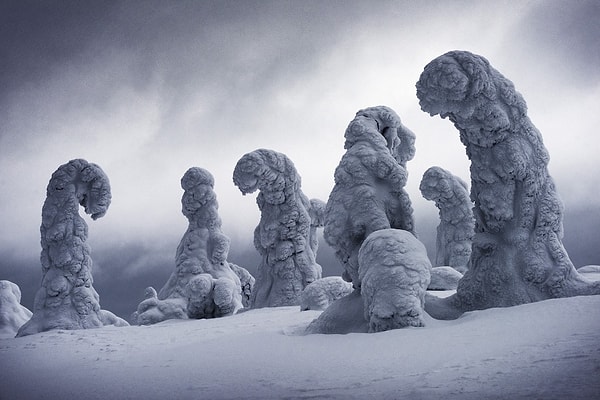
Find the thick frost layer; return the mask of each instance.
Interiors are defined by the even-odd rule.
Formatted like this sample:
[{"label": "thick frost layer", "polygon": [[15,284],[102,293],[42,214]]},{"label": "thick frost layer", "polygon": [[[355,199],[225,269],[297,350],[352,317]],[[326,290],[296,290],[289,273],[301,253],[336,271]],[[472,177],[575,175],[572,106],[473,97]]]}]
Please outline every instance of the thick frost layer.
[{"label": "thick frost layer", "polygon": [[36,293],[32,317],[19,331],[17,336],[23,336],[53,329],[81,329],[94,328],[112,324],[120,326],[129,325],[125,321],[100,308],[99,297],[92,285],[93,281],[91,272],[92,262],[90,255],[90,247],[86,243],[88,232],[87,224],[79,214],[79,205],[83,206],[85,210],[94,220],[105,215],[111,201],[110,185],[108,178],[99,166],[81,159],[75,159],[59,167],[53,174],[47,187],[47,197],[42,209],[41,240],[42,251],[41,258],[43,277],[41,287]]},{"label": "thick frost layer", "polygon": [[466,271],[471,252],[472,240],[475,234],[474,230],[475,222],[472,209],[473,205],[470,199],[467,185],[462,179],[439,167],[431,167],[424,174],[420,186],[420,190],[424,198],[434,202],[439,211],[440,223],[437,228],[437,233],[435,266],[450,266],[463,273]]},{"label": "thick frost layer", "polygon": [[353,291],[352,284],[343,280],[341,277],[331,276],[316,280],[307,286],[303,291],[301,295],[301,302],[300,307],[301,311],[312,310],[325,310],[332,302],[341,298],[349,294]]},{"label": "thick frost layer", "polygon": [[5,280],[0,280],[0,335],[14,337],[20,327],[28,321],[32,317],[32,312],[20,304],[21,296],[20,288],[15,283]]},{"label": "thick frost layer", "polygon": [[425,294],[430,281],[431,264],[428,258],[424,245],[409,232],[395,229],[385,229],[373,233],[366,238],[359,252],[359,273],[362,284],[361,290],[364,306],[364,316],[369,324],[369,332],[378,332],[410,326],[418,327],[424,326],[423,311]]},{"label": "thick frost layer", "polygon": [[485,58],[465,51],[452,51],[435,59],[426,66],[416,86],[421,108],[428,113],[450,119],[459,131],[461,140],[471,161],[471,197],[475,204],[476,229],[469,269],[460,283],[456,295],[427,309],[434,315],[445,318],[458,315],[461,311],[502,306],[509,306],[551,298],[600,293],[600,282],[592,282],[577,273],[562,243],[563,229],[563,206],[547,168],[549,157],[540,133],[527,116],[526,103],[512,83],[491,66]]},{"label": "thick frost layer", "polygon": [[238,273],[242,274],[241,267],[235,265],[236,272],[227,261],[230,239],[222,233],[217,201],[214,189],[214,179],[210,172],[202,168],[192,167],[184,175],[181,180],[181,185],[184,190],[182,198],[182,213],[189,219],[189,225],[177,249],[175,270],[157,295],[152,295],[152,290],[147,289],[147,298],[139,305],[137,313],[137,323],[142,324],[153,323],[172,318],[208,318],[219,317],[233,314],[243,307],[242,291],[251,289],[250,281],[247,277],[243,288]]},{"label": "thick frost layer", "polygon": [[381,106],[360,110],[347,128],[345,134],[345,152],[335,172],[335,185],[328,200],[326,211],[324,236],[326,240],[335,250],[337,258],[341,261],[345,269],[343,277],[357,288],[361,287],[358,271],[358,252],[362,243],[369,234],[381,229],[394,228],[414,232],[413,212],[410,200],[404,188],[407,180],[406,162],[414,157],[415,149],[414,145],[415,135],[402,124],[397,114],[390,108]]},{"label": "thick frost layer", "polygon": [[300,294],[306,286],[321,277],[321,267],[316,262],[314,253],[311,247],[310,233],[311,229],[310,202],[301,190],[301,179],[290,159],[283,154],[270,150],[258,149],[243,156],[236,165],[233,175],[233,181],[244,195],[260,190],[256,200],[261,213],[261,219],[254,233],[254,243],[262,258],[258,270],[258,275],[252,295],[252,308],[296,305],[300,304]]}]

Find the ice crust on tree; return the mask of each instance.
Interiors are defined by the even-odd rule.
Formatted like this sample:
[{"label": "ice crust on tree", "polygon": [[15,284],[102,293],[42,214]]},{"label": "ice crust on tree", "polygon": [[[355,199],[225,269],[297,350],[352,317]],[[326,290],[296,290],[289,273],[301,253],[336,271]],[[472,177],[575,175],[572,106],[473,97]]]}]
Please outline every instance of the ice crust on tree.
[{"label": "ice crust on tree", "polygon": [[361,288],[361,295],[364,305],[364,315],[369,327],[369,332],[377,332],[413,326],[418,327],[424,326],[423,314],[425,293],[430,282],[430,275],[431,265],[424,245],[411,233],[403,230],[393,229],[383,229],[375,232],[368,236],[361,247],[359,253],[359,276],[362,283]]},{"label": "ice crust on tree", "polygon": [[261,212],[261,219],[254,232],[254,244],[261,256],[251,302],[252,308],[299,305],[301,294],[305,287],[321,277],[322,270],[311,247],[311,204],[301,189],[301,179],[292,161],[285,155],[272,150],[259,149],[242,156],[235,166],[233,177],[234,183],[244,195],[259,191],[256,201]]},{"label": "ice crust on tree", "polygon": [[353,290],[352,284],[344,280],[338,276],[332,276],[319,279],[308,285],[302,292],[301,296],[300,311],[313,310],[325,310],[332,302],[350,294]]},{"label": "ice crust on tree", "polygon": [[434,202],[439,211],[440,222],[437,228],[436,253],[434,266],[450,266],[463,273],[466,271],[471,252],[472,241],[474,236],[475,222],[472,209],[474,204],[470,201],[468,186],[463,180],[442,168],[435,166],[428,169],[424,174],[420,184],[420,190],[424,198]]},{"label": "ice crust on tree", "polygon": [[20,304],[21,298],[21,292],[18,285],[8,280],[0,280],[0,336],[5,336],[14,337],[18,331],[18,329],[30,319],[33,313],[28,309]]},{"label": "ice crust on tree", "polygon": [[449,119],[458,130],[467,155],[471,162],[471,198],[475,205],[474,211],[476,226],[469,268],[459,285],[455,296],[428,304],[428,313],[440,318],[452,318],[464,311],[522,304],[552,298],[600,293],[600,282],[593,282],[578,274],[562,244],[563,230],[563,206],[548,170],[549,155],[543,143],[540,133],[527,116],[527,107],[522,95],[515,90],[513,83],[492,67],[485,58],[465,51],[451,51],[431,61],[425,68],[416,85],[422,111]]},{"label": "ice crust on tree", "polygon": [[[187,170],[181,180],[181,186],[184,191],[181,201],[183,214],[188,218],[189,225],[181,240],[176,252],[175,263],[175,270],[157,295],[153,288],[146,289],[146,298],[140,304],[134,318],[138,324],[149,324],[168,319],[194,318],[195,319],[220,317],[234,314],[243,307],[242,290],[251,291],[249,273],[242,268],[227,261],[230,243],[230,239],[222,233],[217,199],[214,190],[214,179],[211,173],[203,168],[193,167]],[[244,289],[238,274],[245,276]]]},{"label": "ice crust on tree", "polygon": [[394,228],[414,232],[413,211],[409,197],[404,188],[407,181],[406,163],[415,156],[415,134],[404,126],[396,113],[387,106],[377,106],[360,110],[349,124],[345,132],[345,153],[335,171],[335,185],[328,199],[325,215],[324,239],[335,249],[335,254],[344,267],[344,279],[353,283],[356,288],[361,287],[358,271],[358,252],[362,243],[369,234],[381,229]]},{"label": "ice crust on tree", "polygon": [[34,300],[33,314],[30,320],[19,329],[17,336],[23,336],[54,329],[84,329],[100,327],[106,325],[127,326],[127,322],[111,313],[100,308],[99,296],[93,287],[91,249],[86,242],[88,235],[88,226],[79,213],[79,205],[83,206],[86,213],[94,220],[105,215],[111,202],[110,180],[99,166],[82,159],[74,159],[59,167],[53,174],[47,187],[47,196],[42,209],[41,238],[41,246],[42,282]]}]

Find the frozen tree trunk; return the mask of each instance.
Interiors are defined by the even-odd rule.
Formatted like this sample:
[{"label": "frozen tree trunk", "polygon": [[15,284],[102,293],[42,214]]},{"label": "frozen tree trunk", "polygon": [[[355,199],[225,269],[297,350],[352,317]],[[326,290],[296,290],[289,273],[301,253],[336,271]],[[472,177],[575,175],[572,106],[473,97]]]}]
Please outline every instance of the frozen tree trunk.
[{"label": "frozen tree trunk", "polygon": [[105,215],[111,200],[110,184],[108,178],[99,166],[81,159],[75,159],[61,166],[53,173],[47,188],[47,197],[42,208],[41,241],[42,248],[41,259],[43,277],[41,286],[35,297],[32,318],[20,328],[17,336],[23,336],[53,329],[83,329],[94,328],[112,324],[120,326],[129,325],[125,321],[100,308],[99,297],[92,285],[92,260],[90,256],[90,247],[86,243],[88,232],[87,224],[79,214],[79,205],[83,206],[85,210],[94,220]]},{"label": "frozen tree trunk", "polygon": [[182,198],[182,212],[190,223],[177,249],[175,270],[157,295],[152,295],[153,290],[147,289],[147,298],[139,305],[137,313],[137,323],[142,324],[156,323],[166,319],[189,318],[214,318],[233,314],[243,307],[242,290],[249,290],[247,284],[251,281],[247,276],[244,289],[238,275],[243,273],[243,268],[230,264],[227,260],[231,240],[221,231],[221,220],[218,213],[218,204],[214,190],[214,179],[211,173],[203,168],[193,167],[186,171],[181,180],[181,185],[184,190]]},{"label": "frozen tree trunk", "polygon": [[14,337],[20,327],[28,321],[32,317],[32,312],[20,304],[21,298],[21,292],[19,286],[12,282],[5,280],[0,280],[0,335]]},{"label": "frozen tree trunk", "polygon": [[439,211],[440,223],[437,228],[437,234],[435,266],[450,266],[464,273],[467,268],[471,253],[472,240],[474,236],[474,228],[475,222],[472,209],[473,205],[470,199],[466,183],[449,172],[439,167],[431,167],[425,172],[420,185],[420,190],[424,198],[434,202]]},{"label": "frozen tree trunk", "polygon": [[563,206],[547,168],[549,157],[539,132],[527,116],[526,103],[512,83],[491,66],[485,58],[465,51],[453,51],[436,58],[426,66],[417,84],[417,94],[422,109],[428,113],[450,119],[459,131],[461,140],[471,161],[471,197],[475,205],[476,228],[469,268],[459,285],[456,295],[446,300],[432,300],[427,311],[439,318],[452,318],[467,310],[510,306],[552,298],[592,294],[600,294],[600,282],[593,282],[578,274],[562,244],[563,230]]},{"label": "frozen tree trunk", "polygon": [[409,197],[404,188],[407,180],[406,162],[412,159],[415,153],[415,135],[403,125],[397,114],[390,107],[378,106],[359,110],[345,131],[345,152],[335,172],[335,185],[328,199],[325,218],[324,238],[335,250],[335,254],[344,267],[343,279],[353,283],[355,288],[360,288],[360,280],[358,272],[358,251],[366,237],[377,230],[393,228],[414,232],[413,210]]},{"label": "frozen tree trunk", "polygon": [[260,190],[256,200],[261,213],[261,219],[254,233],[254,245],[261,255],[261,261],[252,295],[251,307],[255,308],[300,305],[300,295],[305,287],[321,277],[321,268],[311,247],[310,235],[311,219],[309,214],[310,204],[308,199],[301,190],[301,180],[292,162],[283,154],[270,150],[258,149],[243,156],[236,165],[233,175],[233,181],[244,195]]}]

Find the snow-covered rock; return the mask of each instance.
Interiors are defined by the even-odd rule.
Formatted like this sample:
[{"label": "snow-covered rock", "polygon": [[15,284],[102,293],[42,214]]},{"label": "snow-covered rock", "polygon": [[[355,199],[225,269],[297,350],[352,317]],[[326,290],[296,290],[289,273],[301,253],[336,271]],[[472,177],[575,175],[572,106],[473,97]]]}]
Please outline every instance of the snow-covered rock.
[{"label": "snow-covered rock", "polygon": [[19,286],[12,282],[7,280],[0,280],[0,336],[5,336],[14,337],[20,327],[30,319],[33,313],[28,309],[20,304],[21,298],[21,292]]},{"label": "snow-covered rock", "polygon": [[353,291],[352,284],[343,280],[341,277],[335,276],[320,278],[308,285],[303,291],[301,295],[301,302],[300,307],[301,311],[312,310],[324,310],[334,301],[349,294]]},{"label": "snow-covered rock", "polygon": [[430,307],[432,314],[442,318],[454,317],[464,311],[494,307],[511,306],[551,298],[600,293],[600,282],[593,282],[578,274],[562,244],[563,230],[563,206],[548,170],[549,157],[540,133],[527,116],[527,106],[521,94],[515,90],[513,83],[492,67],[485,58],[465,51],[451,51],[431,61],[425,68],[416,85],[421,108],[430,114],[448,118],[457,128],[471,163],[471,197],[475,205],[476,228],[469,268],[458,287],[456,295]]},{"label": "snow-covered rock", "polygon": [[440,223],[437,228],[435,266],[450,266],[463,273],[467,270],[471,252],[472,240],[475,234],[474,230],[475,222],[472,209],[473,205],[470,199],[467,185],[462,179],[439,167],[431,167],[424,174],[420,184],[420,191],[425,199],[433,201],[439,210]]},{"label": "snow-covered rock", "polygon": [[322,270],[311,247],[311,231],[310,202],[301,189],[301,179],[292,161],[285,155],[272,150],[259,149],[241,156],[234,169],[233,180],[243,195],[259,191],[256,201],[261,212],[261,219],[254,233],[254,244],[261,256],[261,261],[258,267],[258,273],[252,295],[251,308],[300,305],[300,296],[305,287],[321,277]]},{"label": "snow-covered rock", "polygon": [[17,335],[23,336],[54,329],[85,329],[111,325],[126,326],[127,322],[100,307],[98,294],[93,287],[91,250],[86,242],[88,235],[88,226],[79,213],[79,205],[83,206],[86,212],[95,220],[105,215],[111,202],[110,180],[99,166],[82,159],[74,159],[59,167],[53,174],[47,187],[47,196],[42,209],[41,240],[42,251],[41,258],[43,276],[41,286],[35,295],[32,318],[20,328]]}]

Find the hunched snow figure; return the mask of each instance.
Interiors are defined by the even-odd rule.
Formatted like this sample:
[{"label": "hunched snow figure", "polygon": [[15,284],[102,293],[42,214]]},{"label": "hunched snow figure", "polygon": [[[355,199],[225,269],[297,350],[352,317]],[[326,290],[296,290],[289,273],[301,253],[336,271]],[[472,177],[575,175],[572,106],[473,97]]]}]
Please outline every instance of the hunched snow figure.
[{"label": "hunched snow figure", "polygon": [[175,270],[166,283],[156,296],[152,296],[152,288],[147,289],[147,298],[138,306],[137,323],[153,323],[172,318],[214,318],[233,314],[243,307],[242,300],[242,285],[238,276],[226,259],[229,251],[230,239],[221,232],[221,220],[218,214],[218,205],[214,189],[214,179],[210,172],[202,168],[192,167],[186,171],[181,180],[181,185],[184,190],[182,198],[182,212],[188,219],[189,225],[177,249]]},{"label": "hunched snow figure", "polygon": [[236,164],[233,175],[233,181],[244,195],[260,190],[256,200],[261,213],[261,219],[254,232],[254,245],[262,257],[258,270],[258,274],[252,294],[251,306],[255,308],[299,305],[301,293],[306,286],[321,277],[321,269],[310,246],[310,229],[311,219],[309,214],[310,204],[308,199],[301,190],[301,180],[291,160],[284,154],[265,149],[258,149],[243,156]]},{"label": "hunched snow figure", "polygon": [[452,318],[464,311],[522,304],[551,298],[600,293],[600,282],[591,282],[577,273],[562,243],[563,229],[562,218],[563,206],[547,168],[549,157],[540,133],[527,116],[526,103],[512,83],[491,66],[485,58],[465,51],[452,51],[435,59],[426,66],[416,86],[421,108],[432,116],[437,114],[452,121],[460,133],[460,138],[471,161],[471,197],[475,204],[476,229],[469,269],[459,284],[456,296],[428,304],[428,312],[440,318]]},{"label": "hunched snow figure", "polygon": [[301,295],[300,311],[313,310],[324,310],[334,301],[350,294],[353,290],[352,284],[343,280],[340,276],[332,276],[328,277],[324,277],[313,282],[304,289]]},{"label": "hunched snow figure", "polygon": [[19,329],[17,336],[23,336],[54,329],[84,329],[100,327],[106,325],[127,326],[127,322],[106,310],[101,310],[98,295],[92,286],[93,280],[91,272],[92,262],[90,255],[90,247],[86,243],[88,232],[87,224],[79,214],[79,205],[83,206],[86,213],[91,215],[93,220],[104,216],[111,202],[110,184],[108,178],[99,166],[82,159],[75,159],[59,167],[53,174],[47,187],[47,197],[42,208],[41,241],[41,260],[43,277],[41,287],[37,292],[34,301],[33,315],[30,320]]},{"label": "hunched snow figure", "polygon": [[335,185],[328,199],[325,219],[324,238],[335,250],[336,255],[344,267],[343,278],[353,283],[355,288],[360,288],[360,281],[358,271],[358,251],[365,238],[371,233],[381,229],[394,228],[405,230],[414,233],[413,212],[410,200],[404,188],[407,180],[406,162],[412,159],[415,153],[415,135],[403,125],[397,114],[390,108],[383,106],[377,106],[358,111],[355,117],[350,123],[345,132],[345,153],[335,171]]},{"label": "hunched snow figure", "polygon": [[7,280],[0,280],[0,336],[7,336],[14,337],[20,327],[28,321],[32,317],[32,312],[20,304],[21,298],[21,292],[19,286],[12,282]]},{"label": "hunched snow figure", "polygon": [[475,222],[472,209],[473,205],[470,199],[467,185],[462,179],[439,167],[431,167],[424,174],[420,184],[420,190],[424,198],[434,202],[439,211],[440,223],[437,228],[437,233],[435,266],[450,266],[463,273],[466,271],[471,252],[471,248],[474,231]]},{"label": "hunched snow figure", "polygon": [[430,281],[431,264],[428,258],[424,245],[412,234],[406,231],[395,229],[386,229],[377,231],[369,235],[361,247],[359,253],[359,273],[362,284],[361,289],[361,295],[364,305],[364,315],[369,327],[369,332],[377,332],[413,326],[418,327],[424,326],[423,313],[425,294]]}]

